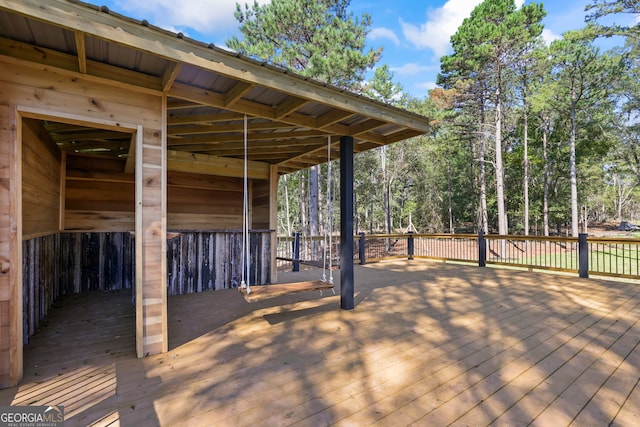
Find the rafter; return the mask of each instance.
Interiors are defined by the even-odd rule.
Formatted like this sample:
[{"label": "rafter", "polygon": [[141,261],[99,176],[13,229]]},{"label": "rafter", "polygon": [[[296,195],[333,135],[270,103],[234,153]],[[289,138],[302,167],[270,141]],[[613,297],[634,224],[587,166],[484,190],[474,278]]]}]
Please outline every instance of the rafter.
[{"label": "rafter", "polygon": [[[0,37],[0,55],[6,55],[9,61],[15,60],[13,58],[57,68],[78,73],[79,66],[78,59],[75,55],[66,54],[46,48],[15,41]],[[160,79],[156,77],[87,59],[86,62],[86,74],[82,74],[84,78],[92,77],[141,88],[151,89],[155,92],[159,92],[161,88]]]},{"label": "rafter", "polygon": [[237,102],[248,92],[249,92],[254,85],[246,82],[238,81],[224,96],[224,107],[227,108],[231,106]]},{"label": "rafter", "polygon": [[166,67],[164,71],[161,79],[162,91],[165,92],[171,87],[179,74],[182,68],[183,64],[181,63],[172,62]]},{"label": "rafter", "polygon": [[74,32],[76,48],[77,53],[78,67],[79,72],[85,74],[87,73],[87,68],[86,47],[85,38],[83,34],[79,32]]}]

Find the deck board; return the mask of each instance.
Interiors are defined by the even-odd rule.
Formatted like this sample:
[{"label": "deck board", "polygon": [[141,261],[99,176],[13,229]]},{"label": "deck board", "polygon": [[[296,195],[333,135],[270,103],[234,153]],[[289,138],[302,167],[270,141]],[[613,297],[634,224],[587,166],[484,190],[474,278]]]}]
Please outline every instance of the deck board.
[{"label": "deck board", "polygon": [[[133,342],[135,322],[129,294],[86,295],[61,300],[42,329],[25,348],[25,379],[19,387],[0,391],[0,404],[65,404],[68,425],[187,425],[191,426],[320,425],[523,425],[637,425],[640,420],[640,284],[582,279],[563,276],[427,262],[419,260],[356,266],[356,309],[351,311],[339,310],[339,296],[309,292],[247,304],[236,290],[224,290],[169,298],[169,353],[136,360]],[[284,281],[311,281],[318,272],[282,273]]]}]

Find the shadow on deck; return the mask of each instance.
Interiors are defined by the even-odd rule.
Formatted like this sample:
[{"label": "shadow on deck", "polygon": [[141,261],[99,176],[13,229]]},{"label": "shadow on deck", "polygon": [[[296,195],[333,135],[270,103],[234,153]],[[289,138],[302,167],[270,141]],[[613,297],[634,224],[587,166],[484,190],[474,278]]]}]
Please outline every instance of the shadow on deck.
[{"label": "shadow on deck", "polygon": [[[356,310],[340,311],[338,295],[299,294],[248,305],[235,289],[168,298],[170,352],[136,360],[134,348],[135,314],[128,294],[87,294],[61,299],[44,326],[25,349],[25,376],[21,387],[0,391],[0,405],[65,405],[66,425],[306,425],[460,425],[521,424],[555,425],[640,425],[640,350],[640,285],[631,283],[588,280],[542,274],[417,261],[398,261],[356,267]],[[318,272],[282,273],[283,282],[315,279]]]}]

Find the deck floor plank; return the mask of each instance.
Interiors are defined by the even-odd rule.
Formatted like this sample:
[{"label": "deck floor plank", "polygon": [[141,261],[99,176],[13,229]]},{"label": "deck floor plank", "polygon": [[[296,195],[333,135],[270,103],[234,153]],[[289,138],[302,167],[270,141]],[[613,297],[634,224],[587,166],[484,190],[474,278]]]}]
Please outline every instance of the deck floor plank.
[{"label": "deck floor plank", "polygon": [[[235,289],[168,298],[170,352],[136,360],[134,343],[135,319],[130,294],[90,294],[61,298],[25,350],[25,378],[19,387],[0,391],[0,404],[65,404],[67,426],[117,426],[140,425],[194,426],[319,425],[504,425],[637,425],[640,420],[640,282],[632,283],[578,279],[573,277],[417,261],[389,262],[356,267],[356,309],[351,311],[339,310],[339,296],[305,292],[247,304]],[[283,273],[284,282],[313,281],[318,272]]]}]

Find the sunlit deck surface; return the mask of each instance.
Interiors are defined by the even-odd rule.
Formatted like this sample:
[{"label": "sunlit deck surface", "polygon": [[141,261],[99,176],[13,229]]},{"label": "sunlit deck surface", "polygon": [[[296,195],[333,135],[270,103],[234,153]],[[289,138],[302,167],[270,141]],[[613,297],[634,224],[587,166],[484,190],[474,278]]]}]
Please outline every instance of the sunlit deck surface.
[{"label": "sunlit deck surface", "polygon": [[[326,425],[359,426],[373,424],[388,426],[501,425],[579,426],[592,425],[640,426],[640,284],[578,279],[571,277],[418,261],[397,261],[356,267],[356,310],[340,311],[338,295],[299,294],[248,305],[235,289],[168,298],[170,352],[138,360],[134,353],[135,317],[129,294],[86,295],[64,298],[51,313],[47,324],[25,348],[25,375],[21,387],[0,391],[0,405],[65,405],[66,425],[177,426],[317,426]],[[281,278],[289,281],[318,279],[319,271],[281,274]]]}]

